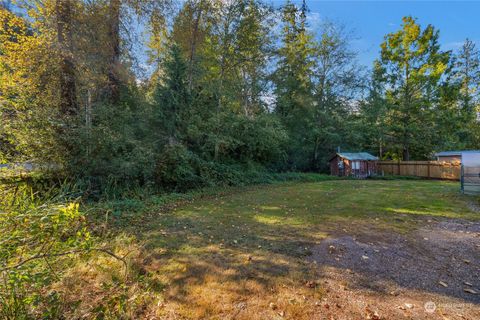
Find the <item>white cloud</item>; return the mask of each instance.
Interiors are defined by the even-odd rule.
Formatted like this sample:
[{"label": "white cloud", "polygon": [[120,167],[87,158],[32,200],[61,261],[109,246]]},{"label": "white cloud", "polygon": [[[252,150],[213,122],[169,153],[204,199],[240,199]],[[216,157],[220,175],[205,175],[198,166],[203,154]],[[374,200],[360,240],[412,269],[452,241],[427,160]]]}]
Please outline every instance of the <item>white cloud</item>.
[{"label": "white cloud", "polygon": [[448,49],[458,49],[462,47],[464,43],[464,41],[452,41],[454,42],[449,42],[445,44],[445,48]]},{"label": "white cloud", "polygon": [[315,31],[319,29],[320,28],[323,21],[322,17],[321,17],[319,12],[309,12],[307,15],[307,23],[309,27],[310,31]]}]

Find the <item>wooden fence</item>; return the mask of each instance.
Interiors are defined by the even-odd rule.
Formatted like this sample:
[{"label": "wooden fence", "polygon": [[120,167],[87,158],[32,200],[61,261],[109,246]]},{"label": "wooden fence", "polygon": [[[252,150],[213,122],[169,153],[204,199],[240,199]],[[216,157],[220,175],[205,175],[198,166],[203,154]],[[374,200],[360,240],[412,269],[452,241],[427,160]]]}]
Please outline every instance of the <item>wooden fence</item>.
[{"label": "wooden fence", "polygon": [[460,180],[461,174],[461,167],[460,163],[454,163],[434,161],[378,161],[378,174],[391,175],[413,176],[436,179],[455,180]]}]

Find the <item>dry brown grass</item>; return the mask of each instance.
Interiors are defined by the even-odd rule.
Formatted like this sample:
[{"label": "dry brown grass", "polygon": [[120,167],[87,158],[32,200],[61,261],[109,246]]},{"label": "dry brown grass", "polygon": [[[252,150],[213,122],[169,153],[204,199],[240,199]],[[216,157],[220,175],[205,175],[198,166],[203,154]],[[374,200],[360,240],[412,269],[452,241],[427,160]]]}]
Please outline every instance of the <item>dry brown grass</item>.
[{"label": "dry brown grass", "polygon": [[63,309],[61,313],[68,319],[95,319],[99,318],[112,319],[135,319],[143,317],[152,311],[160,295],[151,293],[143,281],[139,278],[143,268],[143,249],[133,236],[120,235],[108,244],[117,256],[124,257],[128,265],[127,271],[123,262],[108,255],[93,252],[87,256],[82,256],[73,261],[73,266],[65,271],[60,281],[54,283],[48,290],[59,293],[63,300]]},{"label": "dry brown grass", "polygon": [[319,301],[322,295],[321,287],[313,282],[317,277],[315,269],[294,259],[287,259],[282,255],[254,252],[250,256],[241,250],[223,250],[219,247],[211,246],[201,255],[186,255],[168,260],[154,259],[148,267],[149,272],[157,274],[158,280],[166,285],[165,298],[167,302],[159,313],[159,317],[172,318],[176,317],[194,319],[208,318],[221,319],[265,319],[281,315],[296,318],[305,318],[311,311],[309,307]]}]

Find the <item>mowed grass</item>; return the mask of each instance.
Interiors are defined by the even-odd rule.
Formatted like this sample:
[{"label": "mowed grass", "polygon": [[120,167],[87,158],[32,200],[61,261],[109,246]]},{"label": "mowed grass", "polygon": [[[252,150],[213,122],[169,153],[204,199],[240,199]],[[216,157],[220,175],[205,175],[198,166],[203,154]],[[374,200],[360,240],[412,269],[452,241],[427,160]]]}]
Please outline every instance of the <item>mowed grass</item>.
[{"label": "mowed grass", "polygon": [[225,195],[208,197],[175,206],[170,211],[155,213],[138,225],[130,226],[138,239],[144,244],[145,256],[142,267],[152,289],[152,293],[160,300],[155,306],[146,308],[150,314],[165,318],[262,319],[280,317],[295,319],[310,319],[317,311],[316,307],[324,294],[322,285],[305,285],[321,278],[316,267],[307,261],[312,248],[330,234],[346,233],[387,231],[408,233],[427,221],[451,218],[480,219],[480,214],[470,210],[474,199],[459,194],[459,184],[450,182],[405,180],[382,181],[374,180],[336,180],[316,183],[296,183],[235,189]]},{"label": "mowed grass", "polygon": [[[184,246],[195,246],[219,241],[224,244],[269,245],[284,232],[309,238],[315,235],[315,230],[334,231],[338,224],[369,224],[373,226],[408,231],[415,228],[414,224],[425,219],[446,218],[479,219],[480,214],[469,209],[475,199],[460,194],[458,182],[396,180],[392,181],[360,180],[336,180],[317,183],[288,184],[252,188],[217,197],[208,197],[154,216],[142,231],[143,236],[152,247],[164,247],[170,250],[180,250]],[[168,236],[169,231],[191,237],[189,238]],[[317,236],[323,236],[324,231]]]}]

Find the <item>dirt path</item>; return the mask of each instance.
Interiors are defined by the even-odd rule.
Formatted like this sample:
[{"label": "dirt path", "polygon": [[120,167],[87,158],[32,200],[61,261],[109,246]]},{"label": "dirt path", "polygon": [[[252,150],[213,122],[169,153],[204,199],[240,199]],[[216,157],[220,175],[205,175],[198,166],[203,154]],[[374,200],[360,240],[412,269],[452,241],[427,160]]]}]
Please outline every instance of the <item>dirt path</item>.
[{"label": "dirt path", "polygon": [[327,311],[321,318],[349,319],[480,319],[480,223],[455,220],[439,221],[428,220],[423,227],[405,236],[395,233],[368,232],[364,230],[341,233],[331,236],[312,250],[311,262],[317,265],[322,275],[322,284],[326,289],[326,295],[322,302]]}]

